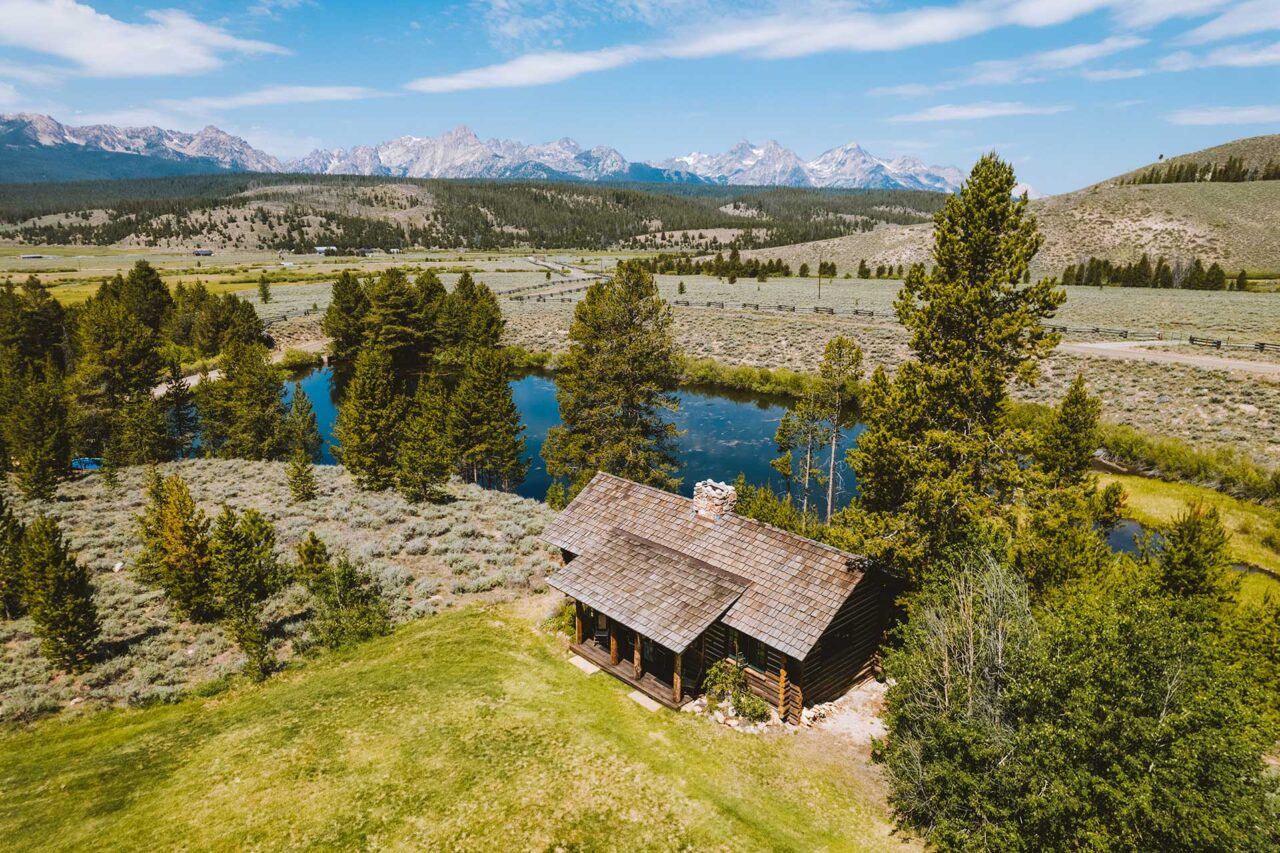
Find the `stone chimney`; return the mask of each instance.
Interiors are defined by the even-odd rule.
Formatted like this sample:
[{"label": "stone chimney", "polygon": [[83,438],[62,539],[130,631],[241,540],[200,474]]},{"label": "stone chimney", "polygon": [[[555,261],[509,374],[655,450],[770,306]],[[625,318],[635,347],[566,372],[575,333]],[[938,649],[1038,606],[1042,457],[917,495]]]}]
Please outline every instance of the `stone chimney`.
[{"label": "stone chimney", "polygon": [[725,514],[733,512],[736,504],[736,490],[728,484],[711,480],[704,480],[694,486],[693,507],[697,516],[711,519],[716,519]]}]

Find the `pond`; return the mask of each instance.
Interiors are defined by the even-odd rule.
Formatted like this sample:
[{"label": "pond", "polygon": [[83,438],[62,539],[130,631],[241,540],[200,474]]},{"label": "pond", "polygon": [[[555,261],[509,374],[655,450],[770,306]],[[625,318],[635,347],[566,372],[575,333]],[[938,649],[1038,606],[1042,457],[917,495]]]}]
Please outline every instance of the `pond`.
[{"label": "pond", "polygon": [[[669,417],[682,433],[677,442],[682,494],[691,495],[694,484],[707,478],[732,482],[742,472],[750,483],[782,487],[781,479],[768,463],[777,455],[773,437],[785,409],[787,400],[707,388],[686,388],[675,392],[681,408]],[[513,398],[525,424],[526,459],[530,464],[528,475],[517,491],[522,496],[543,499],[551,482],[539,453],[550,428],[560,423],[554,378],[536,373],[512,381]],[[323,461],[329,465],[335,463],[330,446],[337,410],[333,393],[333,370],[322,367],[298,379],[316,411],[319,428],[326,443]],[[863,428],[860,424],[845,432],[837,468],[837,505],[844,506],[856,492],[856,479],[843,461],[843,451],[853,446]],[[291,398],[294,379],[286,383],[286,396]],[[826,452],[819,457],[825,463]]]}]

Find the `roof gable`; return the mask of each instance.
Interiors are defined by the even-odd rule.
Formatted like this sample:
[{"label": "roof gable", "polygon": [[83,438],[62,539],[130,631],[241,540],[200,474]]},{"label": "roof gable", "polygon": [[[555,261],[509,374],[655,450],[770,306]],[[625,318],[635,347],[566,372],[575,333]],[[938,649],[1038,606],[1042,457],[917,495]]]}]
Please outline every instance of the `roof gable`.
[{"label": "roof gable", "polygon": [[730,512],[714,520],[696,515],[690,499],[600,472],[544,532],[542,539],[576,555],[600,554],[627,546],[620,544],[626,533],[708,566],[740,577],[748,583],[724,613],[721,621],[799,660],[805,657],[864,575],[866,559]]}]

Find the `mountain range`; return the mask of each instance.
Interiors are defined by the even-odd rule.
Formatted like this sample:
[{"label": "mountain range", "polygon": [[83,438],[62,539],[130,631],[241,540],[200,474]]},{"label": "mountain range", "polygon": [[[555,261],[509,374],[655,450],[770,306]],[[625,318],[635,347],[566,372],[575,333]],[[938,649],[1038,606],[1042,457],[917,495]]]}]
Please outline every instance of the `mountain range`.
[{"label": "mountain range", "polygon": [[773,140],[759,146],[745,141],[720,154],[691,153],[654,163],[632,162],[608,145],[585,149],[570,138],[531,146],[512,140],[482,140],[464,125],[436,137],[405,136],[377,144],[316,151],[296,160],[282,161],[211,125],[194,134],[154,127],[123,128],[110,125],[68,126],[42,114],[9,114],[0,117],[0,182],[14,182],[152,176],[220,171],[287,172],[429,178],[536,179],[611,182],[619,181],[809,187],[911,189],[951,192],[958,188],[964,176],[954,167],[931,166],[913,157],[878,158],[855,144],[842,145],[807,161]]}]

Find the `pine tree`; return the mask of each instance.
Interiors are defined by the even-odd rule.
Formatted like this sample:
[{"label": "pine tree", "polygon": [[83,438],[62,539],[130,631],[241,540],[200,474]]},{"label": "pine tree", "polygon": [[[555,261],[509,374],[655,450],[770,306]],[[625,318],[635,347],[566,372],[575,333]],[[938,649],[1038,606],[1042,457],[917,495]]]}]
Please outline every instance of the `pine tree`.
[{"label": "pine tree", "polygon": [[170,443],[176,456],[183,459],[192,453],[199,428],[195,397],[188,382],[181,372],[179,363],[175,360],[170,362],[165,390],[162,399],[166,414],[167,430]]},{"label": "pine tree", "polygon": [[295,382],[293,392],[285,422],[286,438],[292,457],[299,449],[308,461],[315,463],[322,460],[324,442],[318,427],[318,423],[314,408],[308,396],[303,390],[301,384]]},{"label": "pine tree", "polygon": [[163,400],[145,392],[124,399],[114,419],[111,432],[103,449],[103,464],[105,472],[112,473],[128,465],[153,464],[173,459],[175,448],[170,435],[168,418]]},{"label": "pine tree", "polygon": [[786,489],[787,499],[789,503],[793,497],[794,471],[794,451],[797,444],[798,427],[794,415],[789,408],[781,417],[774,438],[779,456],[770,461],[770,465],[783,479]]},{"label": "pine tree", "polygon": [[71,383],[77,402],[77,433],[87,450],[96,453],[109,437],[113,420],[126,398],[151,392],[158,383],[163,365],[159,352],[157,334],[137,317],[118,299],[113,297],[105,286],[78,311],[75,338],[77,358]]},{"label": "pine tree", "polygon": [[593,284],[576,307],[569,335],[570,344],[557,377],[557,396],[563,425],[551,429],[541,452],[549,474],[560,481],[569,500],[600,470],[660,488],[674,489],[680,481],[673,475],[679,465],[675,452],[676,427],[661,416],[664,411],[674,411],[679,404],[667,390],[674,386],[680,373],[680,359],[671,332],[671,311],[641,261],[620,262],[613,277]]},{"label": "pine tree", "polygon": [[420,382],[409,412],[399,450],[397,488],[410,501],[441,501],[446,495],[442,487],[453,471],[457,454],[450,440],[449,420],[450,416],[449,403],[443,383],[425,378]]},{"label": "pine tree", "polygon": [[338,277],[333,287],[331,301],[322,321],[322,329],[331,340],[330,351],[336,361],[347,363],[353,362],[365,339],[365,319],[369,309],[368,296],[363,285],[353,273],[344,270]]},{"label": "pine tree", "polygon": [[230,507],[224,507],[214,526],[211,546],[212,584],[224,628],[247,658],[247,673],[256,680],[262,680],[268,675],[272,664],[271,655],[263,624],[263,602],[279,587],[280,569],[274,552],[275,542],[274,532],[264,516],[250,508],[238,517]]},{"label": "pine tree", "polygon": [[180,617],[198,622],[209,621],[217,616],[217,605],[211,585],[210,526],[207,516],[196,504],[185,481],[176,474],[159,481],[159,473],[153,469],[147,489],[151,502],[138,519],[138,530],[143,549],[137,562],[140,577],[162,588]]},{"label": "pine tree", "polygon": [[843,430],[853,425],[856,420],[857,385],[861,378],[863,353],[852,339],[838,335],[827,343],[819,370],[822,386],[820,391],[822,404],[825,408],[830,442],[827,478],[827,497],[825,518],[830,521],[834,512],[837,452]]},{"label": "pine tree", "polygon": [[1229,536],[1223,526],[1216,507],[1195,503],[1189,505],[1174,521],[1162,530],[1155,559],[1161,586],[1172,595],[1205,613],[1212,614],[1232,600],[1237,584],[1230,574]]},{"label": "pine tree", "polygon": [[1078,373],[1068,392],[1052,416],[1035,449],[1036,460],[1048,478],[1050,488],[1068,488],[1085,485],[1094,453],[1100,445],[1099,421],[1102,407],[1099,399],[1088,395],[1083,375]]},{"label": "pine tree", "polygon": [[357,479],[363,488],[378,490],[386,489],[394,484],[397,471],[399,443],[408,404],[397,386],[391,357],[386,350],[376,346],[363,349],[356,360],[355,368],[337,417],[334,433],[339,443],[334,449],[335,456]]},{"label": "pine tree", "polygon": [[465,340],[465,345],[470,349],[498,347],[505,324],[501,310],[496,297],[487,285],[480,283],[475,287],[473,300],[470,309]]},{"label": "pine tree", "polygon": [[259,344],[247,345],[235,343],[223,353],[221,364],[224,375],[220,379],[201,381],[196,388],[197,406],[202,427],[201,448],[204,455],[220,458],[239,458],[257,460],[273,460],[283,458],[290,450],[285,421],[286,412],[281,372],[270,360],[266,348]]},{"label": "pine tree", "polygon": [[380,347],[386,351],[397,369],[412,367],[416,361],[420,346],[420,336],[414,322],[419,306],[415,293],[403,271],[399,269],[389,269],[380,274],[369,290],[369,308],[365,320],[366,327],[365,346]]},{"label": "pine tree", "polygon": [[1243,292],[1248,290],[1248,276],[1246,271],[1242,269],[1237,276],[1235,281],[1234,288],[1237,291]]},{"label": "pine tree", "polygon": [[298,547],[298,576],[316,601],[315,612],[309,627],[315,641],[321,646],[334,649],[386,633],[390,627],[386,603],[377,592],[368,576],[345,557],[332,560],[323,542],[312,532]]},{"label": "pine tree", "polygon": [[7,505],[3,491],[0,491],[0,616],[6,619],[14,619],[20,617],[25,611],[23,600],[23,573],[21,555],[22,544],[25,533],[25,527]]},{"label": "pine tree", "polygon": [[517,487],[524,479],[528,466],[521,460],[526,444],[520,434],[524,428],[510,388],[510,366],[508,357],[501,350],[484,348],[473,350],[451,402],[449,429],[449,443],[457,453],[459,472],[467,479],[485,486],[509,491]]},{"label": "pine tree", "polygon": [[915,358],[901,365],[892,381],[878,369],[862,400],[867,429],[849,456],[859,481],[860,498],[854,515],[865,534],[861,546],[913,582],[918,582],[945,551],[959,543],[984,536],[994,518],[1011,512],[1012,495],[1020,480],[1024,436],[1007,424],[1008,387],[1012,379],[1034,380],[1038,364],[1057,345],[1058,337],[1039,324],[1059,308],[1066,296],[1051,278],[1026,286],[1020,281],[1043,240],[1023,198],[1011,197],[1016,180],[1011,167],[992,154],[980,159],[960,192],[948,197],[935,219],[934,270],[927,274],[919,264],[909,271],[895,306]]},{"label": "pine tree", "polygon": [[425,366],[431,364],[442,344],[439,338],[439,319],[443,304],[447,298],[447,292],[438,275],[432,270],[426,270],[417,277],[414,285],[416,306],[413,321],[418,337],[418,364]]},{"label": "pine tree", "polygon": [[260,302],[265,305],[271,301],[271,294],[270,283],[265,273],[261,273],[258,282],[258,291]]},{"label": "pine tree", "polygon": [[68,407],[61,376],[50,361],[41,376],[31,375],[24,384],[16,410],[9,413],[6,435],[7,443],[16,459],[18,487],[26,498],[36,500],[51,500],[59,483],[69,469],[71,440],[68,422]]},{"label": "pine tree", "polygon": [[293,500],[300,503],[312,500],[316,494],[316,485],[313,467],[313,462],[304,449],[299,447],[294,450],[287,468],[287,476],[289,489]]},{"label": "pine tree", "polygon": [[152,332],[159,332],[167,315],[174,306],[173,298],[157,270],[147,261],[140,259],[122,280],[117,278],[117,298],[126,309]]},{"label": "pine tree", "polygon": [[57,523],[49,516],[40,516],[26,529],[20,554],[24,575],[23,581],[24,599],[44,656],[58,667],[71,672],[80,672],[87,669],[95,653],[99,629],[97,613],[92,597],[92,585],[89,571],[70,554]]}]

